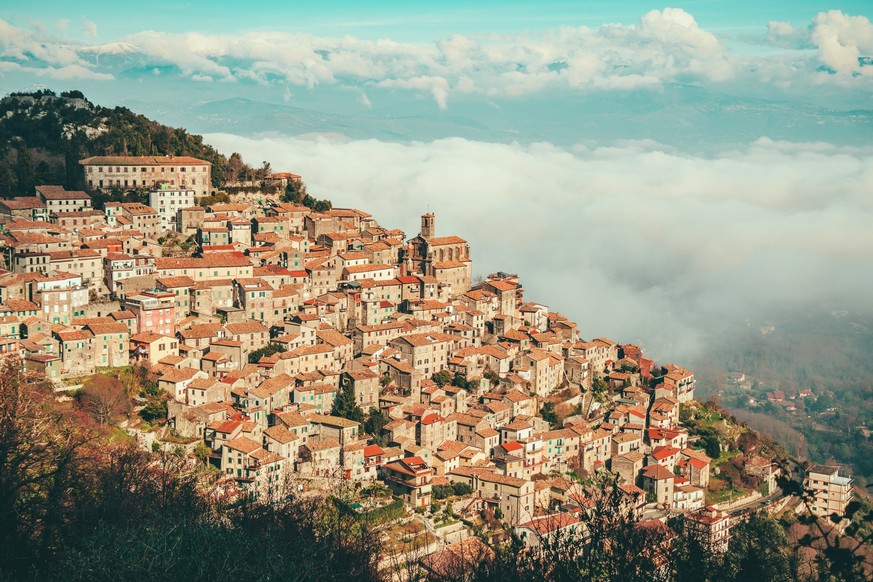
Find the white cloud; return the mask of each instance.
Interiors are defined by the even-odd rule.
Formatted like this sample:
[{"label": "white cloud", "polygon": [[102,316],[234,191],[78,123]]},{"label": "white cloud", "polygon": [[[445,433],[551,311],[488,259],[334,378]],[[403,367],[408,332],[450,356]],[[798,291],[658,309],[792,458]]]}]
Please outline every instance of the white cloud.
[{"label": "white cloud", "polygon": [[390,79],[379,82],[377,86],[388,88],[416,89],[429,91],[437,103],[440,109],[446,109],[449,84],[447,80],[441,77],[421,76],[415,78],[405,79]]},{"label": "white cloud", "polygon": [[32,73],[37,76],[65,80],[75,79],[104,80],[111,80],[115,77],[108,73],[97,72],[79,64],[70,64],[62,67],[26,68],[24,70]]},{"label": "white cloud", "polygon": [[359,96],[358,100],[360,104],[361,104],[368,109],[372,109],[372,103],[365,92],[362,91]]},{"label": "white cloud", "polygon": [[873,25],[865,16],[849,16],[837,10],[832,10],[826,13],[820,13],[815,17],[811,35],[813,41],[818,48],[821,61],[838,74],[873,76],[873,67],[860,65],[859,57],[873,57]]},{"label": "white cloud", "polygon": [[[789,89],[797,91],[825,83],[842,88],[868,88],[873,68],[860,65],[858,59],[870,54],[873,35],[868,19],[835,11],[817,15],[809,29],[798,29],[785,22],[770,22],[758,41],[789,49],[781,54],[733,54],[729,39],[702,28],[691,14],[675,7],[647,12],[634,24],[608,24],[597,27],[568,27],[510,35],[455,35],[437,42],[399,42],[391,39],[367,40],[349,36],[330,38],[308,34],[267,31],[214,34],[198,32],[171,33],[147,30],[99,45],[51,37],[43,31],[19,29],[0,20],[0,56],[27,61],[34,67],[79,65],[107,74],[159,67],[178,71],[187,79],[250,82],[312,88],[327,85],[366,91],[374,87],[386,87],[430,95],[442,110],[448,107],[454,95],[501,98],[567,89],[580,92],[659,90],[668,82],[726,87],[771,85],[778,91]],[[87,37],[97,36],[96,25],[88,20],[84,28]],[[817,70],[822,63],[840,75],[818,75]],[[818,56],[805,48],[817,47]]]},{"label": "white cloud", "polygon": [[83,25],[83,34],[85,37],[92,38],[96,37],[98,34],[97,29],[97,25],[92,21],[85,21]]},{"label": "white cloud", "polygon": [[776,309],[830,300],[845,306],[867,306],[873,275],[873,204],[868,191],[873,179],[873,148],[845,148],[824,144],[791,144],[763,139],[738,150],[711,157],[682,154],[652,143],[630,143],[615,147],[577,147],[570,151],[544,143],[527,146],[480,143],[457,138],[405,145],[372,140],[339,142],[322,139],[250,139],[218,134],[205,138],[224,151],[239,151],[251,160],[270,159],[274,168],[301,173],[313,195],[331,198],[336,205],[360,207],[372,213],[386,226],[404,228],[409,236],[417,232],[419,214],[429,209],[436,211],[438,232],[466,237],[472,244],[475,272],[486,273],[500,269],[520,272],[529,300],[540,300],[576,319],[585,337],[604,335],[623,341],[641,341],[660,357],[690,356],[710,332],[717,332],[725,323],[765,315]]},{"label": "white cloud", "polygon": [[642,17],[641,31],[643,36],[653,39],[665,45],[675,46],[688,53],[703,53],[717,58],[721,56],[723,50],[720,43],[712,33],[700,29],[692,15],[679,8],[666,8],[662,11],[652,10]]},{"label": "white cloud", "polygon": [[41,78],[106,80],[114,78],[110,72],[94,70],[92,65],[83,60],[79,50],[81,46],[71,42],[65,42],[46,35],[45,31],[39,27],[28,30],[16,27],[0,18],[0,57],[17,61],[3,66],[2,70],[8,72],[13,71],[27,73]]},{"label": "white cloud", "polygon": [[767,25],[767,42],[773,46],[790,49],[801,49],[799,50],[814,48],[810,36],[810,28],[797,28],[789,22],[771,21]]}]

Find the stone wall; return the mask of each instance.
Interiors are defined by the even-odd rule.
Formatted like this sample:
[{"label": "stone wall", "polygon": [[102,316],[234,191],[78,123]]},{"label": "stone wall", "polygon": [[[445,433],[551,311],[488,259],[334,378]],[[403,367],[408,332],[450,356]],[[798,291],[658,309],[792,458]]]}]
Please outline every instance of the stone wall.
[{"label": "stone wall", "polygon": [[105,317],[114,312],[121,311],[120,302],[116,300],[108,300],[104,301],[92,302],[82,308],[84,311],[84,317],[88,318],[99,317]]}]

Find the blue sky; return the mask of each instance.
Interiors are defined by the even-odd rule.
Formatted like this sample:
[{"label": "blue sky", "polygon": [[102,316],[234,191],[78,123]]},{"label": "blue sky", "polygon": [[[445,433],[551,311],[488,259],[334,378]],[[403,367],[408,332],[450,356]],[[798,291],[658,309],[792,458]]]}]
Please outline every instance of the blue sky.
[{"label": "blue sky", "polygon": [[472,244],[475,272],[516,271],[522,275],[527,299],[541,301],[579,321],[583,336],[641,342],[655,357],[690,357],[730,324],[766,320],[775,310],[820,308],[870,310],[869,291],[873,283],[873,45],[873,1],[721,0],[656,4],[644,2],[268,2],[141,2],[93,1],[86,4],[35,0],[0,6],[0,88],[4,93],[31,88],[80,89],[96,104],[128,106],[155,119],[199,133],[225,153],[240,151],[246,160],[301,174],[314,195],[367,210],[388,226],[416,232],[418,214],[429,208],[438,214],[437,232],[465,236]]},{"label": "blue sky", "polygon": [[530,2],[497,0],[479,1],[447,0],[439,3],[418,1],[374,2],[370,1],[290,2],[281,1],[240,3],[226,0],[206,2],[140,2],[132,4],[107,0],[96,0],[86,3],[63,3],[56,0],[33,0],[6,11],[6,18],[19,25],[39,20],[49,27],[58,19],[68,19],[71,32],[80,31],[85,21],[93,22],[109,37],[129,34],[146,29],[180,32],[194,29],[210,32],[232,33],[247,30],[279,30],[331,35],[353,34],[365,38],[387,37],[406,40],[434,40],[453,34],[509,33],[532,29],[572,25],[596,26],[608,23],[628,23],[647,11],[667,6],[681,8],[693,14],[701,25],[711,30],[759,30],[770,20],[787,21],[804,27],[819,11],[836,9],[851,14],[871,16],[872,4],[864,0],[834,1],[826,4],[815,0],[771,1],[725,0],[674,1],[666,4],[624,0],[589,2]]},{"label": "blue sky", "polygon": [[585,99],[639,91],[652,97],[681,85],[738,98],[810,103],[845,110],[868,107],[873,79],[873,3],[863,0],[833,2],[718,0],[672,3],[663,7],[645,2],[459,2],[254,2],[158,2],[129,4],[99,0],[85,4],[36,1],[0,10],[0,79],[10,90],[36,83],[64,89],[78,84],[96,98],[111,103],[156,103],[169,97],[168,86],[198,103],[230,96],[346,114],[401,105],[408,113],[433,115],[440,110],[466,114],[473,103],[499,107],[508,101],[579,96]]}]

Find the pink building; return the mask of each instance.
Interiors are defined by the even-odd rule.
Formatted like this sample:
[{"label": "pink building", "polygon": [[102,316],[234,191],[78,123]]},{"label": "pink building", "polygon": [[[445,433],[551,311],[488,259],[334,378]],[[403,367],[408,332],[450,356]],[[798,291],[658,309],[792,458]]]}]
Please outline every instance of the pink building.
[{"label": "pink building", "polygon": [[164,291],[151,290],[129,296],[125,299],[125,308],[135,315],[137,323],[137,333],[147,332],[173,337],[175,333],[175,294]]}]

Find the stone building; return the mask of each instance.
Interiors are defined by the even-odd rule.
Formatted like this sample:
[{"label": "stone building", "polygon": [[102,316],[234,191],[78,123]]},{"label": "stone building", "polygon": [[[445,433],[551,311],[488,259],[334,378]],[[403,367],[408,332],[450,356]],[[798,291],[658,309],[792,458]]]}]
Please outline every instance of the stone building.
[{"label": "stone building", "polygon": [[91,210],[92,206],[91,198],[87,193],[80,191],[66,191],[63,186],[53,185],[41,185],[36,187],[36,197],[45,204],[46,216],[59,212],[71,212]]},{"label": "stone building", "polygon": [[421,231],[418,236],[408,241],[401,254],[401,262],[404,267],[405,274],[417,273],[422,275],[436,278],[440,284],[451,288],[450,295],[458,295],[470,290],[472,278],[472,265],[469,246],[466,240],[456,236],[435,237],[435,217],[433,213],[428,213],[421,216]]},{"label": "stone building", "polygon": [[95,156],[80,160],[89,190],[103,190],[116,188],[125,190],[139,188],[157,189],[164,185],[172,190],[192,190],[197,197],[209,196],[211,189],[211,166],[209,162],[191,157],[190,156]]},{"label": "stone building", "polygon": [[35,197],[18,197],[7,200],[0,200],[0,215],[14,219],[19,219],[31,221],[43,221],[47,220],[48,216],[45,203],[39,198]]},{"label": "stone building", "polygon": [[122,228],[137,230],[141,232],[147,237],[157,237],[160,230],[160,223],[158,211],[151,207],[140,203],[122,203],[119,215],[116,220]]}]

